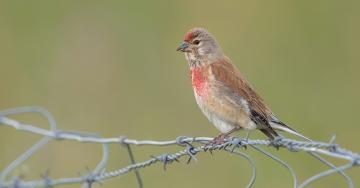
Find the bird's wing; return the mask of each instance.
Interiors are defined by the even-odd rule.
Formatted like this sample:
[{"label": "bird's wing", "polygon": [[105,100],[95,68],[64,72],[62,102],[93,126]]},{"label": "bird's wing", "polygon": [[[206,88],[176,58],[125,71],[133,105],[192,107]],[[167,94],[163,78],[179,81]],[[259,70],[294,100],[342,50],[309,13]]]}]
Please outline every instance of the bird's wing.
[{"label": "bird's wing", "polygon": [[[227,57],[216,62],[210,64],[211,71],[214,78],[219,87],[226,88],[223,90],[229,91],[233,94],[228,95],[234,99],[231,100],[245,100],[248,106],[249,111],[249,115],[252,121],[254,121],[259,127],[261,131],[269,137],[272,138],[277,135],[277,134],[270,125],[272,113],[268,107],[265,104],[262,98],[259,96],[257,94],[251,86],[236,68],[230,61]],[[239,103],[243,103],[243,101],[239,101]]]}]

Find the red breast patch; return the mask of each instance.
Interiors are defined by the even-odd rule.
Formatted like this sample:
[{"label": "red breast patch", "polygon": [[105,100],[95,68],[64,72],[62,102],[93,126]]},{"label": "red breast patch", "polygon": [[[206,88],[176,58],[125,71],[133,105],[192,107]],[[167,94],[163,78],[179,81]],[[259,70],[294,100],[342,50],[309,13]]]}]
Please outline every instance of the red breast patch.
[{"label": "red breast patch", "polygon": [[207,77],[205,73],[205,68],[203,67],[199,68],[193,68],[189,71],[191,71],[191,77],[193,89],[194,89],[197,95],[202,96],[207,94],[208,88],[207,81]]}]

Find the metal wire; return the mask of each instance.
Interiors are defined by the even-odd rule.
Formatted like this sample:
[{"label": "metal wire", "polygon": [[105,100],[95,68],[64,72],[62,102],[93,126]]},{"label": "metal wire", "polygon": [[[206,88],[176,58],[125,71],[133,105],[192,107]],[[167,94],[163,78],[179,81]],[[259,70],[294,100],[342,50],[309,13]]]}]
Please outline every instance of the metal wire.
[{"label": "metal wire", "polygon": [[[128,144],[124,144],[127,150],[130,160],[131,164],[135,164],[136,163],[135,160],[133,153],[131,149],[131,146]],[[139,188],[143,188],[143,185],[142,180],[140,174],[141,173],[137,170],[134,171],[136,177],[137,183],[138,181],[138,186]]]},{"label": "metal wire", "polygon": [[[360,166],[360,155],[345,149],[335,144],[333,139],[330,143],[314,141],[301,141],[280,137],[273,141],[267,140],[260,140],[244,139],[236,137],[227,139],[223,144],[211,145],[207,143],[214,138],[204,137],[193,137],[181,136],[173,140],[163,141],[129,139],[123,136],[110,138],[105,138],[90,134],[66,131],[60,131],[56,126],[56,122],[49,112],[44,109],[37,107],[24,107],[4,111],[0,111],[0,126],[5,126],[12,127],[19,131],[22,131],[43,136],[44,137],[29,149],[13,161],[0,173],[0,188],[16,187],[17,188],[40,187],[49,187],[57,185],[72,184],[81,184],[85,187],[91,187],[93,183],[100,183],[108,179],[124,175],[134,171],[139,187],[143,187],[143,182],[139,173],[139,169],[146,168],[159,162],[163,164],[164,170],[169,163],[178,162],[180,158],[188,156],[189,160],[196,160],[195,155],[200,152],[205,152],[224,151],[240,157],[245,158],[252,168],[252,176],[247,186],[248,188],[254,185],[256,178],[256,169],[254,160],[248,155],[238,151],[239,148],[249,146],[267,156],[287,168],[293,177],[294,187],[304,188],[313,182],[328,175],[339,171],[346,179],[349,188],[354,187],[351,178],[343,172],[347,169]],[[18,177],[8,177],[11,172],[28,159],[37,151],[47,144],[50,139],[58,141],[65,140],[71,140],[81,142],[88,142],[100,144],[103,148],[103,156],[96,168],[85,175],[78,177],[53,179],[44,174],[42,179],[26,181]],[[297,152],[301,151],[311,153],[315,158],[331,167],[331,169],[313,176],[308,179],[299,185],[295,172],[291,166],[272,154],[260,148],[259,146],[272,146],[278,148],[284,148],[291,152]],[[173,153],[157,155],[147,160],[136,163],[134,159],[134,155],[130,147],[131,145],[138,146],[146,145],[159,146],[180,146],[186,148]],[[129,156],[131,164],[113,171],[105,171],[109,155],[108,144],[120,144],[125,145]],[[24,113],[35,113],[33,112],[42,114],[48,121],[50,125],[50,129],[44,129],[31,125],[22,123],[8,116]],[[333,165],[320,157],[321,155],[343,160],[346,164],[339,167]]]}]

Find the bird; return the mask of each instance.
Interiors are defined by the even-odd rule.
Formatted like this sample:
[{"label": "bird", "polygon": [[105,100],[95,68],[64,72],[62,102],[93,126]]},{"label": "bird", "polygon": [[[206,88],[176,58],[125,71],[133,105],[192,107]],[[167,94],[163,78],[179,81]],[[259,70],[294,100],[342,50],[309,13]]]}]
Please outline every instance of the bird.
[{"label": "bird", "polygon": [[176,50],[184,53],[190,69],[190,77],[195,98],[197,104],[203,113],[207,118],[221,133],[213,139],[212,143],[223,143],[231,134],[240,130],[244,130],[249,133],[253,130],[259,130],[267,136],[271,140],[279,136],[278,131],[283,131],[307,139],[307,138],[293,129],[276,117],[264,101],[255,91],[248,81],[244,77],[227,56],[223,53],[219,44],[212,34],[204,28],[193,28],[186,33],[182,42]]}]

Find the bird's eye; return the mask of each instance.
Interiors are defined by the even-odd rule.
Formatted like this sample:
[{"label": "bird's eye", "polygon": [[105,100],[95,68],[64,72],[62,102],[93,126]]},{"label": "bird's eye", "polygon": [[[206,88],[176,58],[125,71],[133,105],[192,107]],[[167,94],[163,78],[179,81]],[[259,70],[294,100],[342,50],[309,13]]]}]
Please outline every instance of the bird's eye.
[{"label": "bird's eye", "polygon": [[192,42],[196,45],[198,45],[200,42],[200,40],[195,40]]}]

